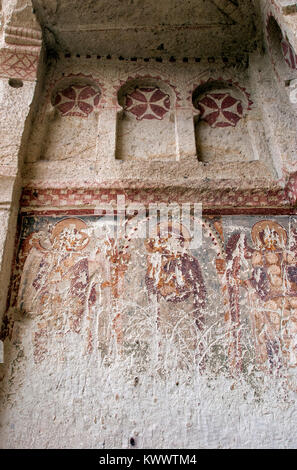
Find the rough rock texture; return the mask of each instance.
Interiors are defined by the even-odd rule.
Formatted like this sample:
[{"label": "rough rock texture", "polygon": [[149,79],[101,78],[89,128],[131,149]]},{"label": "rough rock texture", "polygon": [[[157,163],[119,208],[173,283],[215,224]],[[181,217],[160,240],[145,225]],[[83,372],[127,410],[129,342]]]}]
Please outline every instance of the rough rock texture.
[{"label": "rough rock texture", "polygon": [[113,2],[34,0],[7,0],[2,2],[0,64],[1,150],[0,159],[0,264],[1,270],[0,337],[4,345],[4,363],[0,365],[0,446],[4,448],[68,447],[127,448],[133,436],[137,448],[175,448],[296,447],[297,339],[297,125],[297,11],[294,2],[283,0],[224,0],[177,2]]},{"label": "rough rock texture", "polygon": [[[255,27],[256,17],[252,0],[235,2],[227,0],[216,0],[208,2],[198,1],[190,1],[183,4],[177,0],[168,3],[164,2],[141,0],[123,2],[103,0],[99,3],[89,0],[83,3],[79,2],[50,0],[34,0],[33,4],[41,24],[49,30],[51,40],[64,52],[84,54],[119,55],[131,57],[155,57],[177,55],[183,57],[199,57],[208,53],[212,56],[224,53],[240,52],[253,49],[257,40]],[[205,34],[216,36],[216,41],[205,41]]]}]

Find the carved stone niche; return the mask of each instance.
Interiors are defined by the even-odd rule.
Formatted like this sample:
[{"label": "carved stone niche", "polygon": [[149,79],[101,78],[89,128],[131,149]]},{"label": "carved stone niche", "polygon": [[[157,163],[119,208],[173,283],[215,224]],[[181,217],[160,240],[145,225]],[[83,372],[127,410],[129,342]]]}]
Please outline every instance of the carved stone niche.
[{"label": "carved stone niche", "polygon": [[196,148],[198,160],[202,162],[216,163],[245,162],[255,160],[255,158],[250,139],[250,135],[247,123],[247,112],[249,104],[246,96],[240,89],[228,82],[220,81],[206,82],[197,88],[193,94],[193,105],[197,113],[194,119],[195,131]]},{"label": "carved stone niche", "polygon": [[287,37],[284,36],[277,22],[273,16],[269,16],[266,27],[267,38],[271,60],[277,76],[280,82],[284,86],[288,86],[291,80],[297,79],[297,55]]},{"label": "carved stone niche", "polygon": [[175,96],[170,87],[161,81],[148,78],[132,80],[122,86],[118,93],[118,102],[122,109],[117,116],[116,159],[125,160],[143,159],[148,160],[172,160],[177,159],[177,154],[175,116]]},{"label": "carved stone niche", "polygon": [[77,159],[77,158],[90,159],[94,160],[96,156],[98,117],[98,106],[100,98],[100,91],[98,86],[90,79],[82,77],[67,77],[59,82],[52,90],[51,95],[50,102],[46,104],[45,116],[38,125],[38,115],[34,126],[29,144],[27,161],[46,160],[51,161]]}]

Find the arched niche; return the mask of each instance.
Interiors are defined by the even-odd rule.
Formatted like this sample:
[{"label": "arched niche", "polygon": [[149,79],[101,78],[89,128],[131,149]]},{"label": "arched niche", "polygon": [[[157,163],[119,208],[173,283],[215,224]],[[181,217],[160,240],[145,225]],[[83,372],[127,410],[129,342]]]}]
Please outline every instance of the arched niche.
[{"label": "arched niche", "polygon": [[202,162],[222,163],[235,162],[246,162],[254,159],[247,123],[247,110],[249,105],[248,100],[244,93],[230,82],[219,80],[217,81],[209,81],[196,88],[192,96],[193,105],[197,113],[194,120],[196,148],[198,160]]},{"label": "arched niche", "polygon": [[293,78],[297,78],[297,55],[289,41],[287,37],[283,35],[278,23],[274,17],[271,14],[268,18],[266,27],[267,31],[267,38],[272,62],[276,73],[281,81],[285,81]]},{"label": "arched niche", "polygon": [[100,91],[98,86],[92,80],[85,78],[80,78],[70,77],[57,84],[52,91],[50,103],[47,109],[45,121],[45,132],[41,146],[40,158],[46,160],[60,160],[76,158],[95,158],[96,153],[98,118],[98,106],[100,98]]},{"label": "arched niche", "polygon": [[158,80],[147,78],[132,80],[122,86],[118,93],[118,102],[122,109],[117,116],[116,155],[116,159],[125,160],[151,160],[176,159],[177,154],[176,145],[175,118],[175,97],[170,86]]}]

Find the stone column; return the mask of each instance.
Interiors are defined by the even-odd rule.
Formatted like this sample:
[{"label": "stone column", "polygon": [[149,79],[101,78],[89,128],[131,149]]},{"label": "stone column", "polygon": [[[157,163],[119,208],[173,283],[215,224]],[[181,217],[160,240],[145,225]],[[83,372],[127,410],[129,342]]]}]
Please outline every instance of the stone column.
[{"label": "stone column", "polygon": [[177,160],[183,159],[185,157],[192,157],[194,162],[196,163],[196,147],[195,138],[194,119],[194,115],[192,107],[176,107],[176,132],[177,154]]},{"label": "stone column", "polygon": [[21,191],[21,170],[26,142],[30,127],[31,116],[33,108],[32,104],[37,82],[37,72],[41,48],[41,31],[32,11],[32,5],[30,0],[4,0],[3,4],[0,46],[0,177],[0,296],[0,326],[5,312],[14,251],[19,199]]}]

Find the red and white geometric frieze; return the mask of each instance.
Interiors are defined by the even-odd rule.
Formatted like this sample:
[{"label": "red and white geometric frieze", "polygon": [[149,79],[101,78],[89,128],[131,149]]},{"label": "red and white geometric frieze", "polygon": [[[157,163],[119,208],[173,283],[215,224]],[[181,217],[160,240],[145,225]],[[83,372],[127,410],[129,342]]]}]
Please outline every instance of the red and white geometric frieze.
[{"label": "red and white geometric frieze", "polygon": [[247,189],[234,191],[233,187],[216,189],[198,192],[197,193],[190,190],[180,194],[179,190],[170,188],[167,190],[161,189],[152,191],[143,189],[134,189],[128,190],[105,188],[66,189],[56,188],[24,188],[21,199],[21,204],[22,210],[28,211],[49,210],[66,207],[70,210],[84,206],[85,210],[88,208],[92,211],[103,204],[107,204],[116,205],[118,196],[124,195],[127,203],[133,202],[145,204],[164,202],[168,201],[189,202],[201,202],[204,209],[221,210],[227,207],[231,208],[231,212],[237,208],[241,214],[248,210],[255,210],[255,208],[260,208],[264,211],[269,211],[272,207],[280,209],[290,206],[287,191],[280,187],[269,190],[265,189],[261,190]]},{"label": "red and white geometric frieze", "polygon": [[38,66],[39,54],[34,53],[30,52],[17,52],[13,50],[7,49],[2,49],[0,52],[0,77],[9,78],[17,78],[25,80],[32,80],[36,79],[37,67]]}]

